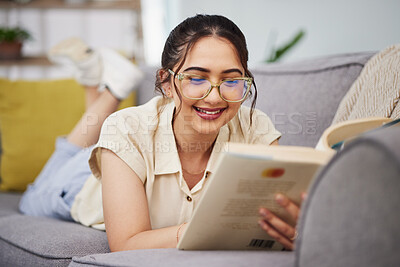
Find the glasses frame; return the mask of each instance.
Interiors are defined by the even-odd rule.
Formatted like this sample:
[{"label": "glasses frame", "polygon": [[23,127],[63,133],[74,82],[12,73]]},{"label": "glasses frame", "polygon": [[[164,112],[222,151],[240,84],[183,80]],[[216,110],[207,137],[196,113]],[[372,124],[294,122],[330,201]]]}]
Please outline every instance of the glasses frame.
[{"label": "glasses frame", "polygon": [[[217,88],[219,95],[224,101],[234,103],[241,102],[245,100],[251,89],[252,83],[253,85],[253,80],[251,77],[247,77],[229,78],[221,80],[218,84],[214,84],[208,79],[202,76],[194,74],[178,73],[176,73],[170,69],[168,69],[169,73],[179,80],[179,85],[181,89],[182,85],[182,80],[186,77],[194,77],[204,79],[208,81],[211,85],[207,92],[203,97],[199,98],[194,98],[186,96],[182,90],[182,95],[187,98],[193,100],[200,100],[204,99],[209,95],[213,88]],[[221,93],[220,88],[221,84],[227,81],[233,81],[235,80],[244,80],[246,81],[248,86],[246,91],[243,97],[239,100],[228,100],[223,97]]]}]

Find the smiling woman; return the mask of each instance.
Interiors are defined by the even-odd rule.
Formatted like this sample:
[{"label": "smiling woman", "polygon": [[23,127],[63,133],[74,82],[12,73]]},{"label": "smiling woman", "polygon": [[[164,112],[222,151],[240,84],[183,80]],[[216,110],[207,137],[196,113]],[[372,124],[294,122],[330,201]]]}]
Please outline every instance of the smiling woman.
[{"label": "smiling woman", "polygon": [[[248,53],[244,36],[234,23],[222,16],[198,15],[183,22],[172,31],[166,42],[162,58],[162,67],[158,72],[157,88],[165,97],[156,99],[145,105],[153,110],[145,113],[157,118],[157,131],[145,131],[141,136],[171,136],[168,147],[169,151],[169,164],[157,160],[163,152],[155,150],[155,157],[148,157],[143,151],[139,151],[141,161],[138,165],[145,166],[145,171],[140,170],[131,161],[124,160],[123,152],[113,150],[106,146],[99,145],[92,155],[103,163],[94,168],[103,184],[104,216],[111,249],[116,250],[150,247],[175,247],[180,236],[185,230],[185,223],[189,221],[206,183],[208,173],[213,173],[213,164],[218,154],[221,143],[228,141],[255,143],[269,145],[280,136],[264,113],[240,106],[250,91],[253,77],[247,67]],[[257,113],[257,119],[264,124],[269,125],[270,132],[258,135],[256,126],[251,123],[253,112]],[[151,138],[145,141],[153,148],[159,140]],[[122,173],[117,174],[111,170],[120,165]],[[129,188],[122,196],[120,187]],[[173,131],[166,131],[162,126],[166,125]],[[130,205],[120,205],[128,199]],[[124,223],[117,219],[121,216],[125,218]],[[116,195],[121,196],[120,201],[116,200]],[[132,138],[139,140],[138,134]],[[129,116],[127,112],[120,117]],[[155,169],[154,174],[148,170]],[[147,206],[139,205],[146,202]],[[164,108],[160,112],[159,106]]]},{"label": "smiling woman", "polygon": [[99,228],[105,227],[111,251],[152,248],[175,247],[192,216],[193,212],[201,197],[209,175],[214,172],[214,164],[225,142],[238,142],[265,145],[277,144],[280,134],[274,127],[268,116],[254,108],[255,96],[251,108],[241,106],[244,100],[256,95],[256,87],[252,75],[247,66],[248,54],[244,35],[234,23],[225,17],[213,15],[198,15],[185,20],[174,29],[167,39],[162,57],[162,66],[157,73],[156,89],[163,95],[154,98],[142,106],[128,108],[110,115],[104,122],[97,142],[92,151],[89,161],[90,168],[93,174],[80,189],[76,191],[70,212],[73,219],[83,224]]},{"label": "smiling woman", "polygon": [[[199,39],[192,47],[181,67],[185,71],[179,76],[186,76],[189,81],[183,84],[181,78],[179,83],[169,82],[164,82],[164,89],[166,93],[171,95],[179,111],[176,115],[173,127],[179,132],[195,136],[201,141],[205,141],[211,144],[215,140],[220,128],[233,118],[236,114],[241,105],[242,97],[241,101],[230,101],[224,100],[221,96],[221,81],[228,79],[243,78],[244,69],[236,53],[233,45],[226,40],[219,37],[210,36]],[[178,146],[186,140],[181,140],[181,135],[176,136]],[[214,84],[220,84],[219,86],[213,86],[206,79],[212,80]],[[189,79],[193,74],[197,78],[194,82]],[[244,85],[243,88],[237,88],[243,96]],[[192,97],[200,94],[201,97]],[[177,77],[175,73],[171,78]],[[205,77],[204,79],[198,78],[200,77]]]}]

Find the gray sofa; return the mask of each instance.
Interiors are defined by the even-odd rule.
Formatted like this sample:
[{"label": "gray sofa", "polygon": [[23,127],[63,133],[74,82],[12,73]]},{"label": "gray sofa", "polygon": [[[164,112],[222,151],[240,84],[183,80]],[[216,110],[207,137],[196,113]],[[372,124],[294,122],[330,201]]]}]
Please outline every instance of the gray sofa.
[{"label": "gray sofa", "polygon": [[[162,249],[142,250],[110,253],[105,232],[92,229],[75,223],[60,221],[48,218],[26,216],[19,213],[17,208],[20,194],[0,193],[0,266],[159,266],[223,266],[227,265],[238,266],[291,266],[295,265],[308,266],[313,259],[321,259],[320,249],[315,257],[302,262],[299,258],[304,252],[313,255],[312,242],[322,241],[307,240],[307,234],[301,235],[297,242],[300,249],[295,252],[233,251],[179,251],[175,249]],[[256,67],[252,69],[256,79],[258,90],[257,107],[268,114],[283,135],[279,143],[283,145],[315,146],[324,129],[330,125],[340,101],[359,74],[373,52],[360,53],[338,55],[307,60],[295,63],[273,64]],[[147,77],[138,89],[138,103],[144,103],[153,96],[155,68],[143,68]],[[301,226],[308,234],[310,224],[308,215],[302,214]],[[307,209],[312,210],[313,196],[309,196]],[[334,236],[337,229],[333,227],[327,238]],[[318,194],[314,187],[314,195]],[[356,171],[359,165],[354,165]],[[316,229],[322,228],[316,225]],[[340,157],[341,153],[334,158]],[[376,164],[382,163],[378,160]]]}]

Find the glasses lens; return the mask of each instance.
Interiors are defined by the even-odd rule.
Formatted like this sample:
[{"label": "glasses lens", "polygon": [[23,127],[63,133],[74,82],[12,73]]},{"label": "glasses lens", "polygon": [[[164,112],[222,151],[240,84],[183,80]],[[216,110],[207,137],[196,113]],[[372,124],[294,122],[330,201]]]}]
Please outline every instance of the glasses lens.
[{"label": "glasses lens", "polygon": [[184,96],[190,98],[197,99],[201,99],[208,91],[211,86],[210,82],[208,80],[200,78],[201,77],[195,77],[185,76],[181,81],[181,89]]},{"label": "glasses lens", "polygon": [[248,88],[248,84],[246,80],[236,80],[232,79],[234,80],[228,80],[222,83],[220,87],[220,91],[223,98],[229,101],[237,101],[242,100],[245,96]]}]

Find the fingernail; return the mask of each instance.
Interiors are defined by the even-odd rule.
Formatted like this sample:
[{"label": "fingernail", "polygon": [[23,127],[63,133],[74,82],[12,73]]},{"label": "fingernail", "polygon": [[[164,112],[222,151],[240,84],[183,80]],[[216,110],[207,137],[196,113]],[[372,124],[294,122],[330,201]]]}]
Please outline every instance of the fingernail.
[{"label": "fingernail", "polygon": [[265,227],[266,225],[266,224],[263,220],[259,220],[258,223],[261,227]]},{"label": "fingernail", "polygon": [[260,215],[264,217],[265,217],[269,214],[268,213],[265,209],[260,209],[259,212]]},{"label": "fingernail", "polygon": [[280,204],[283,204],[284,200],[284,196],[281,194],[277,194],[275,197],[276,201]]}]

